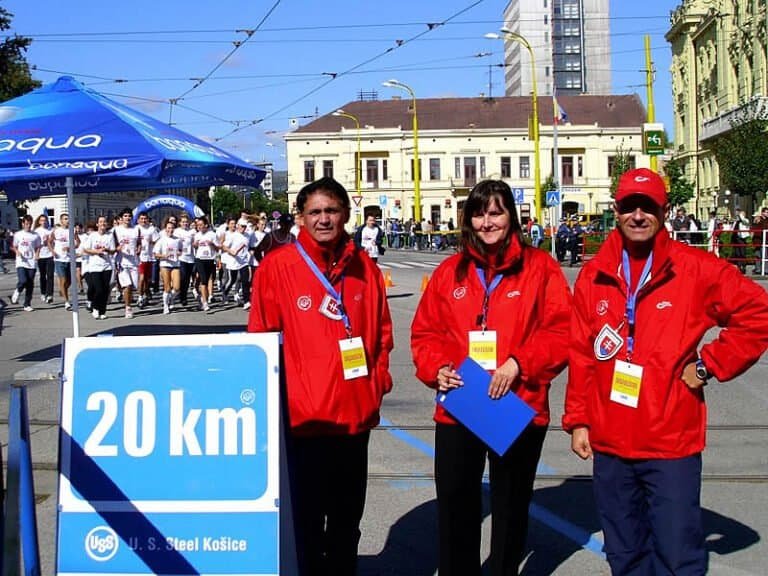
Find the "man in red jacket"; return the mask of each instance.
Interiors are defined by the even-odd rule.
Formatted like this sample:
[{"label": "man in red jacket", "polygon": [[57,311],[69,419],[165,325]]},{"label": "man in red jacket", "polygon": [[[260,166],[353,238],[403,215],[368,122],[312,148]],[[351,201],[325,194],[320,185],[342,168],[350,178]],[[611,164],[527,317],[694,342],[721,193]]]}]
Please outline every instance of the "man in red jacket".
[{"label": "man in red jacket", "polygon": [[[705,445],[706,410],[703,388],[711,376],[722,382],[737,377],[757,361],[768,346],[768,296],[762,287],[744,277],[735,266],[713,255],[670,239],[663,225],[669,206],[664,182],[656,173],[644,168],[627,171],[619,180],[614,203],[617,226],[593,260],[585,266],[576,282],[563,427],[572,434],[572,450],[582,458],[594,458],[594,493],[604,533],[606,556],[614,575],[706,574],[707,565],[700,510],[701,454]],[[698,348],[706,332],[715,325],[724,328],[716,338]]]},{"label": "man in red jacket", "polygon": [[295,203],[304,220],[296,241],[269,252],[258,268],[253,282],[248,331],[253,332],[283,332],[283,354],[289,424],[288,455],[294,522],[301,576],[353,576],[356,572],[359,525],[363,512],[366,492],[369,431],[378,424],[382,397],[393,387],[387,364],[393,344],[392,325],[382,274],[365,252],[357,249],[343,227],[350,217],[350,201],[346,190],[332,178],[323,178],[302,188]]}]

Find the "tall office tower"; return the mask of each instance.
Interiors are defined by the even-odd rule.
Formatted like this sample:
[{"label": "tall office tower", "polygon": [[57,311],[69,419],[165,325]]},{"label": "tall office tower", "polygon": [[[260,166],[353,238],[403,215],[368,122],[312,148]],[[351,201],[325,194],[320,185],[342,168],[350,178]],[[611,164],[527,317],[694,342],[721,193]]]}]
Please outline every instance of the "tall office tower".
[{"label": "tall office tower", "polygon": [[[597,95],[611,94],[611,64],[609,22],[609,0],[510,0],[504,11],[505,26],[526,39],[533,49],[535,56],[538,95],[551,95],[554,85],[560,95],[592,94]],[[529,95],[532,90],[531,65],[528,50],[517,42],[506,40],[505,45],[505,59],[507,63],[505,74],[505,92],[507,96]]]}]

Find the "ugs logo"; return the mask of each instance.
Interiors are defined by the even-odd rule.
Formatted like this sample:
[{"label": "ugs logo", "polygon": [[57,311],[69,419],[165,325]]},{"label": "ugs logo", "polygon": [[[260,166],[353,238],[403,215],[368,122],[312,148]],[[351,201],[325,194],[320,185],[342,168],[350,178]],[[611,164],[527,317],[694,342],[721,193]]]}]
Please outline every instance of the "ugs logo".
[{"label": "ugs logo", "polygon": [[90,531],[86,536],[85,541],[85,550],[89,557],[98,562],[104,562],[110,560],[118,552],[119,542],[117,535],[114,530],[107,526],[97,526]]}]

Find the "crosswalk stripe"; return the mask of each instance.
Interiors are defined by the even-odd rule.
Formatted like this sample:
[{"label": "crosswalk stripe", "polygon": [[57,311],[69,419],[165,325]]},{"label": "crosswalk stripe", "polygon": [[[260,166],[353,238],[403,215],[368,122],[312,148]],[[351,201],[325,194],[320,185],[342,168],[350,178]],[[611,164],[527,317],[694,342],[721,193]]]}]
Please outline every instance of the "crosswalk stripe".
[{"label": "crosswalk stripe", "polygon": [[409,269],[412,267],[408,265],[396,262],[387,262],[387,264],[380,264],[379,266],[382,268],[394,268]]},{"label": "crosswalk stripe", "polygon": [[419,262],[408,261],[404,263],[411,265],[412,267],[425,268],[433,268],[437,266],[437,264],[420,262]]}]

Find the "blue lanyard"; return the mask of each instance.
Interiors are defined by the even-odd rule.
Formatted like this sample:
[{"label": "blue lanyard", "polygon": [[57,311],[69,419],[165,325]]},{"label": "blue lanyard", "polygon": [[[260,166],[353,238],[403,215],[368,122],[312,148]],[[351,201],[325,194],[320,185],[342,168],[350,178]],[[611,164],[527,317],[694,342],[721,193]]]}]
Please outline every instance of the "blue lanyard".
[{"label": "blue lanyard", "polygon": [[653,252],[649,254],[634,292],[631,291],[631,272],[628,252],[623,249],[622,260],[622,268],[627,286],[627,296],[625,316],[628,324],[627,351],[627,357],[629,362],[634,349],[634,332],[636,317],[636,304],[637,296],[640,290],[650,277],[653,258]]},{"label": "blue lanyard", "polygon": [[345,310],[342,299],[343,291],[344,275],[341,276],[341,289],[338,293],[333,286],[306,252],[300,242],[294,242],[300,254],[310,269],[330,295],[337,303],[339,312],[343,321],[348,338],[351,338],[352,332],[350,320]]},{"label": "blue lanyard", "polygon": [[478,320],[483,331],[485,331],[487,323],[488,309],[489,300],[491,293],[497,288],[503,277],[502,273],[495,275],[489,286],[486,282],[484,270],[477,267],[475,269],[479,280],[484,290],[485,294],[482,308],[482,312]]}]

